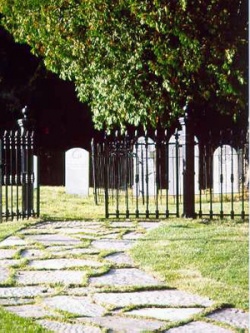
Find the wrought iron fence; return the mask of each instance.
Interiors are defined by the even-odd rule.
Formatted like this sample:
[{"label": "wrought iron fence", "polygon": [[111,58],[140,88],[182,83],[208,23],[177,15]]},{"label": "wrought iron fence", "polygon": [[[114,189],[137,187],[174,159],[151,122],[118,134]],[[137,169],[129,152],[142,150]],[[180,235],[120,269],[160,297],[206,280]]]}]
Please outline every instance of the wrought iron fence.
[{"label": "wrought iron fence", "polygon": [[34,155],[34,132],[26,129],[22,125],[21,128],[14,132],[12,131],[5,131],[2,137],[0,137],[0,222],[3,220],[9,220],[39,216],[39,212],[40,196],[38,174],[39,176],[38,165],[38,157]]},{"label": "wrought iron fence", "polygon": [[191,206],[191,217],[223,218],[228,216],[232,219],[236,217],[243,219],[248,216],[248,157],[246,138],[244,134],[236,135],[231,132],[221,132],[218,143],[214,140],[212,134],[208,135],[208,139],[202,142],[196,136],[190,141],[193,170],[185,175],[187,167],[187,143],[185,131],[176,131],[171,137],[167,131],[156,131],[152,134],[145,133],[139,137],[138,133],[121,135],[117,132],[115,136],[106,136],[101,143],[92,141],[92,169],[95,204],[105,204],[105,211],[106,217],[167,218],[171,216],[185,216],[185,204]]}]

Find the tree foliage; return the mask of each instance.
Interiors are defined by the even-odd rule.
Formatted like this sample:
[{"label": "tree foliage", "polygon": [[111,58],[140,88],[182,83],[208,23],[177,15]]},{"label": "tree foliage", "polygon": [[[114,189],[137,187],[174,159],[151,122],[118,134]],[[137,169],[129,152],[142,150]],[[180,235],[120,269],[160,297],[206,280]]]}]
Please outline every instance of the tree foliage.
[{"label": "tree foliage", "polygon": [[233,118],[245,111],[246,69],[247,19],[246,0],[170,0],[166,1],[152,0],[84,0],[0,0],[0,11],[2,15],[2,23],[14,36],[17,42],[30,44],[33,53],[42,56],[48,69],[59,74],[62,79],[74,81],[79,100],[90,103],[96,128],[109,128],[115,125],[133,124],[156,125],[159,121],[165,124],[183,112],[183,107],[188,101],[192,101],[194,112],[202,112],[216,109],[220,113],[229,113]]}]

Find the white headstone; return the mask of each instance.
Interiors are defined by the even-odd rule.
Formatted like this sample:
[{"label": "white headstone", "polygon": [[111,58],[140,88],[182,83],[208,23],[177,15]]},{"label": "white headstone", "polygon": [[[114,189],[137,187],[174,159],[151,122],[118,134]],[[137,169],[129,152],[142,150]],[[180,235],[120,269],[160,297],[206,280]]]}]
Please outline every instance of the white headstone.
[{"label": "white headstone", "polygon": [[[171,195],[177,195],[177,174],[178,176],[178,190],[179,188],[178,194],[183,196],[183,150],[184,146],[182,130],[178,132],[179,136],[178,159],[177,161],[176,140],[174,135],[171,136],[169,142],[169,158],[168,160],[169,164],[168,179],[169,183],[168,194]],[[195,160],[194,159],[195,177],[194,182],[195,190],[195,194],[199,194],[199,149],[197,144],[198,140],[195,136],[195,150],[194,154]]]},{"label": "white headstone", "polygon": [[[237,153],[235,149],[228,145],[222,145],[222,147],[218,147],[215,151],[213,157],[213,192],[217,194],[220,193],[225,193],[223,194],[234,192],[234,193],[238,192],[239,188],[238,171],[238,160]],[[233,175],[233,183],[231,180],[231,175]]]},{"label": "white headstone", "polygon": [[[155,180],[156,176],[155,157],[155,145],[154,141],[150,138],[148,138],[148,144],[146,150],[146,141],[145,137],[139,137],[137,142],[134,148],[134,173],[135,175],[133,191],[134,191],[134,195],[137,195],[137,190],[139,196],[147,196],[145,195],[154,196],[156,193],[156,184]],[[145,181],[148,177],[148,183]]]},{"label": "white headstone", "polygon": [[72,148],[66,152],[65,163],[65,179],[66,193],[72,194],[76,194],[84,196],[87,196],[89,192],[89,152],[81,148]]}]

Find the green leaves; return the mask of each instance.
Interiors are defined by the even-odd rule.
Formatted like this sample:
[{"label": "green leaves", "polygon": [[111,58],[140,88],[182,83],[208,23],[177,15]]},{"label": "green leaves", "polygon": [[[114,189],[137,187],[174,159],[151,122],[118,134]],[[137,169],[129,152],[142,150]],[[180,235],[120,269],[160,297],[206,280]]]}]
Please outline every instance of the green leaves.
[{"label": "green leaves", "polygon": [[0,10],[3,16],[2,23],[15,37],[18,42],[27,43],[32,47],[32,52],[43,57],[47,68],[59,74],[62,79],[74,81],[79,99],[90,103],[96,128],[111,127],[117,125],[124,127],[127,123],[134,124],[155,125],[159,120],[166,124],[170,114],[180,115],[188,95],[195,102],[197,110],[206,105],[214,109],[219,107],[218,112],[235,112],[234,106],[231,110],[223,110],[223,105],[228,109],[228,98],[236,108],[244,104],[244,92],[245,78],[244,66],[239,54],[246,46],[246,21],[240,0],[236,1],[211,0],[207,3],[199,0],[160,1],[154,0],[141,1],[137,0],[88,0],[84,1],[72,0],[33,1],[29,0],[0,0]]}]

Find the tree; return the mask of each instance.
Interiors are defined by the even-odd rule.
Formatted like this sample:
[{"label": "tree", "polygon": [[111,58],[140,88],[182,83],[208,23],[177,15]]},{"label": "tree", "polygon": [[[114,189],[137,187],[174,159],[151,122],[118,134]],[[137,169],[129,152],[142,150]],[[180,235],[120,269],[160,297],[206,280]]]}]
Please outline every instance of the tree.
[{"label": "tree", "polygon": [[228,113],[231,117],[236,118],[246,111],[246,85],[247,5],[245,0],[210,0],[205,2],[200,0],[170,0],[166,1],[152,0],[88,0],[84,1],[74,0],[0,0],[0,11],[2,15],[2,23],[14,36],[17,42],[30,44],[33,53],[42,56],[48,69],[59,74],[62,79],[74,81],[79,100],[90,103],[96,128],[109,128],[115,125],[139,124],[156,126],[159,122],[166,124],[183,113],[183,108],[186,103],[191,103],[193,112],[197,114],[216,110],[219,113]]}]

